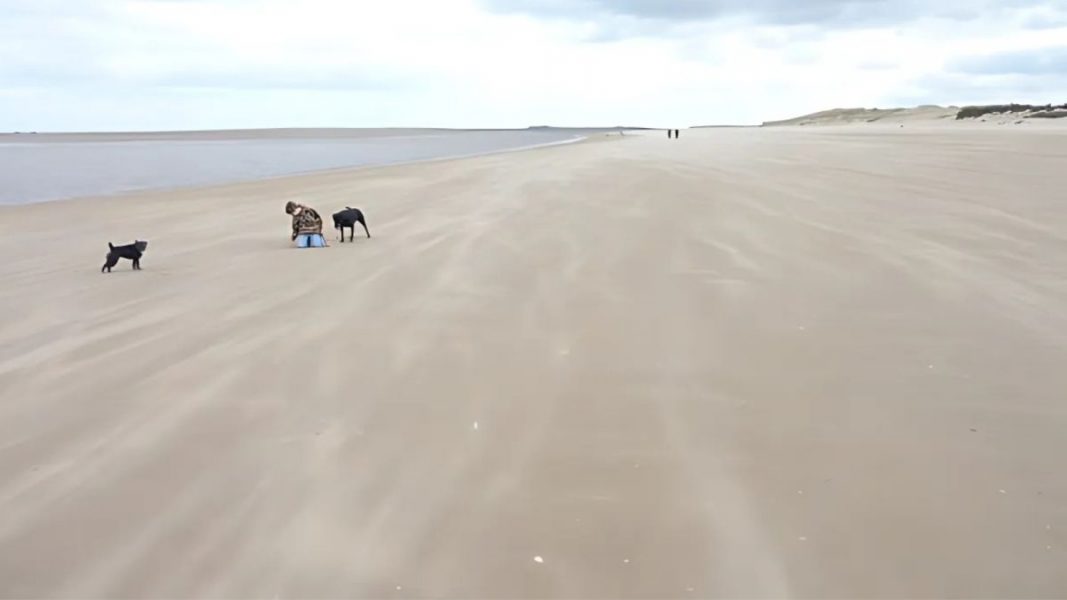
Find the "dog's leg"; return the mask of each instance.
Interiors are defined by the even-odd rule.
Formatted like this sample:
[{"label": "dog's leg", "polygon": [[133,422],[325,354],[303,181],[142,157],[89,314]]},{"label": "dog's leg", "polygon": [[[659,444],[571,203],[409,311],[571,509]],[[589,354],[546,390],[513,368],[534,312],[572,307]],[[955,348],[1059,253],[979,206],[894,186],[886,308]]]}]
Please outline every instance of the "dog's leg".
[{"label": "dog's leg", "polygon": [[[366,233],[367,238],[370,238],[371,236],[368,229],[364,219],[360,219],[360,223],[363,227]],[[353,229],[354,231],[354,227],[353,225]]]}]

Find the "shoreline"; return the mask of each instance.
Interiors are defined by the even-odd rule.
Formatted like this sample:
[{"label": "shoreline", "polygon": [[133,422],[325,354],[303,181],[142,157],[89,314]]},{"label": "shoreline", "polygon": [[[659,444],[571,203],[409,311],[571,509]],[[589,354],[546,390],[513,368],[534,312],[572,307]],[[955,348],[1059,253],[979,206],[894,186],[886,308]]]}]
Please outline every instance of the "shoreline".
[{"label": "shoreline", "polygon": [[[428,158],[404,159],[371,164],[317,168],[261,177],[244,178],[199,184],[191,184],[168,186],[141,187],[104,194],[88,194],[68,196],[23,202],[0,203],[0,211],[13,207],[55,202],[82,201],[142,193],[174,191],[189,189],[200,189],[260,181],[265,181],[339,171],[351,171],[439,161],[457,160],[504,153],[521,152],[570,144],[586,142],[595,136],[591,134],[577,135],[572,138],[491,150],[447,155]],[[117,143],[130,142],[156,142],[165,143],[175,141],[202,141],[224,143],[228,141],[240,142],[251,140],[261,141],[266,138],[255,138],[197,139],[190,138],[178,140],[154,139],[133,139],[111,140]],[[327,138],[267,138],[270,141],[296,139],[327,142],[339,139],[384,139],[382,138]],[[396,139],[408,137],[415,138],[424,136],[407,133],[399,134],[387,138]],[[99,143],[85,140],[71,142],[63,141],[44,141],[38,143]]]},{"label": "shoreline", "polygon": [[0,215],[6,212],[13,214],[22,211],[31,211],[45,207],[111,202],[124,202],[141,197],[148,199],[162,196],[189,199],[207,193],[225,193],[250,189],[270,190],[277,184],[287,188],[304,183],[311,185],[325,181],[348,179],[380,170],[385,171],[414,166],[472,160],[500,155],[535,152],[573,145],[618,141],[615,137],[603,137],[587,137],[520,148],[515,148],[463,156],[442,157],[384,164],[321,169],[298,173],[210,184],[133,190],[109,194],[80,196],[17,204],[0,204]]},{"label": "shoreline", "polygon": [[632,127],[613,128],[603,127],[548,127],[509,128],[436,128],[408,127],[356,128],[277,128],[245,129],[103,132],[0,132],[0,143],[38,143],[91,142],[182,141],[241,141],[271,139],[284,140],[357,140],[393,137],[440,135],[460,135],[468,133],[570,133],[594,135],[600,133],[608,134],[620,131],[646,131],[651,129]]}]

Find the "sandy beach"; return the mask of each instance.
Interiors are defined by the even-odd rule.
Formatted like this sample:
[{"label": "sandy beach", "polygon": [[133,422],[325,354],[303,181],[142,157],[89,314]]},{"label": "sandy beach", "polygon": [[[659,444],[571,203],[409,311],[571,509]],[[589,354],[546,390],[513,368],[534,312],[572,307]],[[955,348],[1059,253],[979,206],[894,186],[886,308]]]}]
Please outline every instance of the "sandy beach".
[{"label": "sandy beach", "polygon": [[[1067,128],[1054,126],[856,127],[683,130],[680,141],[655,132],[507,154],[202,188],[0,208],[0,585],[0,597],[343,598],[1061,597],[1067,588]],[[290,249],[285,201],[303,201],[326,215],[348,205],[365,209],[373,237],[314,251]],[[99,273],[108,243],[151,242],[139,273],[123,260],[111,275]]]}]

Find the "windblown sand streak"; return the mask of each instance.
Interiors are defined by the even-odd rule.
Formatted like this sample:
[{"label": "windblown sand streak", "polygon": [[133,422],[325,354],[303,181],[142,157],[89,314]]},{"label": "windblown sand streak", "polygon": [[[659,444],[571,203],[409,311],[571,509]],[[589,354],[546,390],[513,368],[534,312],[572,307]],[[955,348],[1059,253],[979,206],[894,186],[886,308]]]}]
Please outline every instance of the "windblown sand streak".
[{"label": "windblown sand streak", "polygon": [[[655,134],[471,159],[0,209],[0,539],[0,595],[8,597],[906,597],[1054,597],[1067,590],[1067,403],[1067,235],[1067,129],[921,126],[871,127],[692,130],[676,141]],[[364,208],[375,237],[318,251],[291,250],[283,205],[297,198],[327,213],[347,205]],[[150,239],[141,271],[97,272],[108,243]]]}]

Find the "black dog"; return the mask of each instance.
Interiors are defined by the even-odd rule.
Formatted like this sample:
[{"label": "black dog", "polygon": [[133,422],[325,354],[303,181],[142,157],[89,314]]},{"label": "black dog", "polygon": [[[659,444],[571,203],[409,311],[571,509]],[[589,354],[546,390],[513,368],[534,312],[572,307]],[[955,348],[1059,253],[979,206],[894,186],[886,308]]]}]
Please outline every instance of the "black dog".
[{"label": "black dog", "polygon": [[366,233],[367,238],[371,237],[365,221],[363,213],[358,209],[348,207],[347,208],[332,215],[335,228],[341,231],[341,241],[343,244],[344,238],[344,228],[350,228],[350,241],[354,241],[354,226],[357,222],[362,225]]},{"label": "black dog", "polygon": [[121,246],[115,246],[109,242],[110,251],[106,256],[106,261],[101,270],[102,274],[105,270],[111,273],[111,268],[116,265],[120,258],[124,258],[133,260],[133,270],[140,270],[140,260],[147,248],[148,241],[136,241],[132,244]]}]

